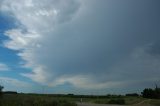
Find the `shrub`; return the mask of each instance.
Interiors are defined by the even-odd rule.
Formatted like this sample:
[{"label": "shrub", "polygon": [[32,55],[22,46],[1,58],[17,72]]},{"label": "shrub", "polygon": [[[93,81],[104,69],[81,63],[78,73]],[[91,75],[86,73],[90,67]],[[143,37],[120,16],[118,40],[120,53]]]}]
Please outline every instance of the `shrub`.
[{"label": "shrub", "polygon": [[136,93],[132,93],[130,94],[126,94],[126,96],[130,96],[137,97],[140,95]]}]

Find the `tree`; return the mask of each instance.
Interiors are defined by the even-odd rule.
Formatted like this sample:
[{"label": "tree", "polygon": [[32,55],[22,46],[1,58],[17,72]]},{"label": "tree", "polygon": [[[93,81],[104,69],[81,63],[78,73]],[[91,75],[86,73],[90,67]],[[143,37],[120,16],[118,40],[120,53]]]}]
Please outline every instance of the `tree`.
[{"label": "tree", "polygon": [[0,85],[0,96],[2,96],[3,92],[2,91],[4,87]]},{"label": "tree", "polygon": [[157,85],[156,84],[155,93],[155,97],[156,99],[160,99],[160,87],[159,89]]},{"label": "tree", "polygon": [[144,89],[142,93],[142,96],[145,98],[158,99],[160,99],[160,88],[156,87],[158,86],[156,85],[155,89],[147,88]]},{"label": "tree", "polygon": [[150,88],[147,88],[143,90],[142,94],[144,98],[153,98],[154,96],[154,90]]}]

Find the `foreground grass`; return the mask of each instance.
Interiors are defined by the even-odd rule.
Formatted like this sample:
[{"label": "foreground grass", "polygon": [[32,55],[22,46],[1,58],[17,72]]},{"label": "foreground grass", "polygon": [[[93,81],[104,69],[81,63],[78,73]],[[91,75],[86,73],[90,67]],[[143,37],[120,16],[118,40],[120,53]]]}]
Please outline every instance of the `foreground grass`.
[{"label": "foreground grass", "polygon": [[160,106],[160,100],[158,99],[149,99],[147,100],[143,103],[141,104],[143,105],[150,104],[148,105],[156,106]]},{"label": "foreground grass", "polygon": [[[113,98],[97,98],[88,100],[88,102],[99,104],[116,104],[134,106],[160,106],[160,99],[148,99],[141,97],[131,97],[127,96],[129,97],[125,96],[121,96],[123,97]],[[115,103],[114,100],[117,100],[118,102],[115,101]],[[112,100],[113,102],[111,102]]]},{"label": "foreground grass", "polygon": [[72,101],[68,100],[64,98],[59,98],[44,96],[36,95],[38,96],[33,95],[29,95],[20,94],[16,95],[4,95],[2,99],[1,97],[0,104],[0,106],[77,106],[76,103],[75,103]]},{"label": "foreground grass", "polygon": [[76,103],[77,101],[78,103],[81,99],[82,97],[83,101],[83,102],[87,102],[99,104],[116,104],[138,106],[160,106],[160,100],[151,99],[147,99],[140,97],[131,97],[127,96],[113,97],[95,97],[77,96],[69,96],[61,95],[63,96],[47,95],[43,95],[33,94],[35,95],[27,94],[13,94],[11,95],[4,95],[3,98],[0,98],[0,106],[77,106]]},{"label": "foreground grass", "polygon": [[143,97],[131,97],[121,96],[123,97],[111,98],[99,98],[90,100],[90,102],[100,104],[120,104],[131,105],[136,104],[146,99],[142,98]]}]

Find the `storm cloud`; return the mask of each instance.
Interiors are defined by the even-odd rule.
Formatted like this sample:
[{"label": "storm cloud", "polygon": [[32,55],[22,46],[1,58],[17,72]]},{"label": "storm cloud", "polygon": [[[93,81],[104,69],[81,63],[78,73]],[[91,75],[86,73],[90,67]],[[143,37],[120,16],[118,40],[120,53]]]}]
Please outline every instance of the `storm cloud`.
[{"label": "storm cloud", "polygon": [[10,49],[19,51],[18,55],[24,62],[23,67],[32,69],[32,72],[24,73],[20,73],[21,75],[31,79],[36,82],[53,87],[68,83],[77,88],[88,89],[124,88],[122,87],[130,88],[134,86],[145,87],[160,80],[160,45],[159,41],[160,37],[160,20],[159,6],[160,2],[157,0],[152,1],[150,0],[123,0],[119,1],[105,0],[97,1],[99,0],[89,0],[85,1],[79,0],[44,0],[40,1],[36,0],[22,0],[24,1],[16,0],[2,0],[1,11],[6,12],[16,19],[17,28],[8,30],[4,34],[11,39],[4,42],[4,46]]}]

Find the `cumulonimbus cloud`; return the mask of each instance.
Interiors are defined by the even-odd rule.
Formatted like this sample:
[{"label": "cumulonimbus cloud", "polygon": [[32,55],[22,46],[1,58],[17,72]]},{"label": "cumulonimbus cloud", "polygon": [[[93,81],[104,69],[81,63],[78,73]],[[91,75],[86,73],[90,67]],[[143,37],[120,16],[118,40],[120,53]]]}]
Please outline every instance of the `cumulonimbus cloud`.
[{"label": "cumulonimbus cloud", "polygon": [[[19,51],[17,55],[20,56],[25,63],[23,66],[26,68],[31,68],[33,72],[25,73],[21,73],[21,75],[29,78],[36,82],[51,86],[55,86],[67,83],[69,83],[78,88],[95,89],[100,89],[119,86],[125,86],[131,82],[135,83],[143,79],[144,83],[148,78],[149,82],[158,78],[159,63],[159,58],[155,57],[149,55],[145,48],[151,42],[155,42],[155,39],[145,39],[146,43],[142,42],[142,38],[150,37],[149,32],[145,35],[141,35],[144,31],[139,32],[135,34],[135,32],[143,27],[141,23],[147,23],[149,19],[147,16],[146,22],[143,17],[135,15],[136,12],[142,13],[145,17],[145,12],[132,9],[132,5],[128,2],[119,2],[118,5],[109,1],[103,0],[100,2],[95,0],[86,2],[79,0],[42,0],[41,2],[38,0],[1,0],[1,11],[5,12],[16,19],[16,28],[6,31],[5,35],[11,39],[4,42],[4,46],[10,49]],[[151,70],[155,70],[153,75],[149,74]],[[150,33],[155,31],[149,28]],[[132,17],[133,13],[137,19]],[[129,4],[131,9],[127,9]],[[139,25],[135,25],[134,20]]]}]

